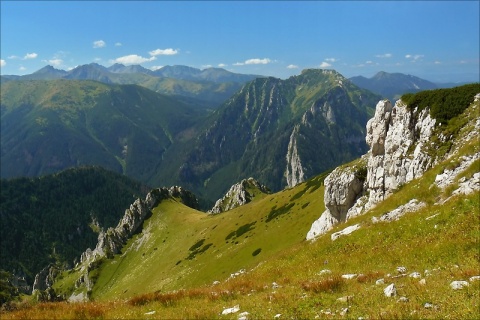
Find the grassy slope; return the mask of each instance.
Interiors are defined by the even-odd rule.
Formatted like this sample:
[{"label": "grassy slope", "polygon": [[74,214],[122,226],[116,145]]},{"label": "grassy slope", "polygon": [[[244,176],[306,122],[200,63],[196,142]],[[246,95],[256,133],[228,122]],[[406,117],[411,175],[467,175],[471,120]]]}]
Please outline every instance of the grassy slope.
[{"label": "grassy slope", "polygon": [[[388,199],[363,216],[357,217],[339,226],[314,242],[301,241],[305,235],[288,235],[290,230],[301,230],[290,224],[310,210],[315,219],[320,214],[322,189],[304,192],[308,182],[289,190],[272,195],[221,215],[204,218],[191,214],[183,217],[197,222],[184,226],[187,230],[183,246],[176,246],[178,256],[185,257],[190,247],[202,238],[206,238],[205,244],[212,242],[216,246],[197,256],[196,265],[200,270],[194,274],[185,273],[176,282],[177,289],[183,288],[182,282],[198,278],[192,285],[197,287],[185,290],[144,294],[127,301],[120,300],[71,305],[64,303],[49,305],[42,304],[10,313],[2,314],[2,318],[49,318],[53,316],[65,318],[145,318],[147,312],[154,311],[148,318],[238,318],[238,313],[225,316],[221,315],[223,308],[239,305],[240,312],[248,311],[251,318],[272,318],[277,314],[282,314],[281,318],[339,318],[342,309],[348,307],[349,311],[344,317],[357,319],[361,317],[378,319],[411,318],[474,319],[480,316],[480,280],[461,290],[454,291],[448,286],[452,280],[468,280],[471,276],[480,275],[480,195],[478,191],[472,195],[454,197],[441,206],[437,204],[450,196],[455,187],[442,190],[432,186],[438,173],[457,165],[459,157],[480,152],[480,139],[477,134],[470,142],[460,144],[457,157],[441,163],[425,173],[423,177],[405,185]],[[426,202],[428,206],[415,213],[410,213],[396,222],[372,224],[371,218],[389,211],[413,198]],[[248,244],[265,226],[266,217],[277,200],[277,208],[293,199],[296,203],[289,214],[279,216],[277,223],[269,225],[268,230],[278,238],[263,242],[259,237],[249,248]],[[233,229],[231,223],[225,231],[227,219],[237,219],[239,224],[257,221],[247,240],[243,235],[236,247],[226,245],[224,237]],[[241,247],[245,249],[237,254],[241,264],[233,261],[235,254],[222,261],[213,260],[215,249]],[[267,244],[276,245],[283,239],[291,241],[283,250],[262,256],[267,250],[253,258],[250,253],[258,247],[267,248]],[[357,223],[363,224],[360,230],[332,242],[329,234]],[[407,274],[415,271],[420,272],[427,284],[421,285],[418,279],[397,276],[397,266],[407,267]],[[391,298],[384,297],[383,290],[389,283],[395,283],[398,291],[398,297]],[[480,161],[476,160],[461,176],[470,177],[480,170]],[[228,281],[229,271],[245,267],[248,272]],[[356,279],[344,280],[340,276],[347,273],[364,274]],[[217,226],[212,232],[202,234],[201,226]],[[194,265],[183,260],[179,265],[186,270]],[[330,269],[332,274],[319,275],[321,269]],[[385,285],[376,285],[375,280],[385,278]],[[398,302],[399,295],[407,297],[409,302]],[[210,284],[213,279],[223,281],[215,287]],[[166,210],[173,203],[164,203],[165,216],[169,215]],[[336,300],[351,295],[347,302]],[[142,276],[137,276],[130,282],[141,281]],[[219,273],[213,266],[217,264],[222,265]],[[301,210],[297,207],[308,202],[308,206]],[[233,249],[223,251],[226,258]],[[426,303],[434,304],[432,308],[425,308]],[[214,224],[203,222],[215,218]],[[271,288],[274,281],[280,288]],[[426,275],[425,270],[430,270],[432,275]],[[239,258],[248,257],[246,261]]]},{"label": "grassy slope", "polygon": [[[322,179],[318,178],[296,188],[273,195],[259,194],[253,202],[225,213],[216,215],[209,215],[189,208],[173,200],[165,201],[155,208],[152,217],[145,222],[142,232],[132,238],[124,249],[123,253],[108,261],[101,267],[100,275],[91,295],[95,299],[105,300],[130,297],[137,294],[150,292],[159,290],[163,291],[209,284],[216,280],[221,280],[243,268],[252,267],[275,253],[303,240],[313,221],[323,210],[323,187],[320,187]],[[57,283],[57,287],[61,290],[70,284],[72,279]],[[304,195],[300,198],[291,203],[292,198],[300,192]],[[256,249],[261,249],[260,253],[253,255]]]}]

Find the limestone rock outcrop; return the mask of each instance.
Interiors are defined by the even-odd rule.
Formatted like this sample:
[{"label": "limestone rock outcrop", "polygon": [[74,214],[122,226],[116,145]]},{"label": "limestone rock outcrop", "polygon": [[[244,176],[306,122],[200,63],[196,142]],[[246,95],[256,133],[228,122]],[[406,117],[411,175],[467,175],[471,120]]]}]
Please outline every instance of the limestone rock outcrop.
[{"label": "limestone rock outcrop", "polygon": [[326,209],[318,220],[314,222],[306,238],[310,240],[330,230],[335,224],[346,221],[351,217],[361,214],[386,198],[402,185],[420,176],[433,165],[435,160],[427,152],[435,124],[435,119],[431,118],[428,108],[421,111],[408,109],[403,102],[399,99],[393,107],[389,100],[383,100],[377,103],[375,116],[366,123],[366,141],[370,149],[362,158],[364,165],[343,166],[336,169],[325,179],[325,189],[324,200]]},{"label": "limestone rock outcrop", "polygon": [[268,193],[270,192],[268,188],[252,178],[248,178],[232,186],[222,199],[217,200],[214,206],[208,213],[212,214],[216,214],[230,210],[237,207],[245,204],[253,200],[256,193]]},{"label": "limestone rock outcrop", "polygon": [[329,230],[337,223],[346,221],[348,211],[362,194],[364,181],[360,173],[363,171],[363,166],[357,167],[337,167],[324,181],[325,188],[324,195],[324,201],[326,209],[318,220],[313,223],[311,228],[307,235],[307,240],[313,239],[319,235],[326,233]]},{"label": "limestone rock outcrop", "polygon": [[420,111],[408,109],[399,99],[393,108],[389,100],[383,100],[377,104],[375,116],[367,122],[367,132],[366,141],[370,148],[368,161],[367,186],[370,193],[369,204],[373,205],[383,200],[400,186],[422,175],[432,164],[433,159],[425,150],[425,146],[429,143],[435,124],[435,119],[431,118],[428,109]]}]

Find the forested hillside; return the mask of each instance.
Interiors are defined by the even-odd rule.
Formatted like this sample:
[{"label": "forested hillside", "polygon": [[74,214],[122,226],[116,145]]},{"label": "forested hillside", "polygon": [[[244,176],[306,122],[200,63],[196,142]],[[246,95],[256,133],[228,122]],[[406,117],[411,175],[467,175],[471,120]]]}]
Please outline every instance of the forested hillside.
[{"label": "forested hillside", "polygon": [[73,263],[85,249],[95,245],[99,231],[116,224],[124,212],[136,198],[144,195],[148,191],[147,187],[124,176],[107,171],[99,167],[74,168],[57,174],[36,178],[2,179],[0,187],[0,268],[20,275],[24,274],[31,286],[36,273],[51,263],[72,267]]}]

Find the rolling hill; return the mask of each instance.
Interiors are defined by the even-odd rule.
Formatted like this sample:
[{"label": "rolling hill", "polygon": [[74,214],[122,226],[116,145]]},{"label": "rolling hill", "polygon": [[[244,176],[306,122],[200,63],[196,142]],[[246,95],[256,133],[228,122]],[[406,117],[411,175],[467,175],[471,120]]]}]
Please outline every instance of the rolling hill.
[{"label": "rolling hill", "polygon": [[1,99],[1,177],[5,178],[38,176],[59,171],[71,167],[90,165],[98,165],[116,172],[122,173],[141,181],[147,181],[161,163],[163,154],[172,144],[176,136],[193,125],[203,115],[202,111],[171,98],[136,85],[109,85],[93,81],[67,80],[12,81],[2,84]]}]

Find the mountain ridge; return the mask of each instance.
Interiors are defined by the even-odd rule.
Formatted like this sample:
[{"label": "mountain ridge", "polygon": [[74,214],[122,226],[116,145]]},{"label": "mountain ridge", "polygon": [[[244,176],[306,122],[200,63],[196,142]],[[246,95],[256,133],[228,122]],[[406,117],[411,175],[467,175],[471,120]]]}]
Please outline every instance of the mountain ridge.
[{"label": "mountain ridge", "polygon": [[[337,72],[329,70],[313,70],[306,70],[300,75],[284,80],[273,78],[260,78],[248,83],[211,116],[212,123],[196,141],[196,146],[190,151],[178,172],[180,181],[190,189],[196,191],[200,185],[205,185],[217,196],[225,192],[227,188],[236,181],[254,176],[275,191],[302,181],[331,167],[340,159],[352,158],[367,150],[363,140],[364,126],[378,96],[357,87]],[[319,155],[318,148],[312,147],[311,143],[328,145],[337,149]],[[272,163],[272,159],[278,159],[276,164]]]},{"label": "mountain ridge", "polygon": [[392,101],[397,100],[402,95],[406,93],[413,93],[425,90],[437,89],[438,85],[431,82],[412,75],[400,73],[388,73],[384,71],[381,71],[369,78],[361,76],[355,76],[348,79],[360,87],[371,91],[380,95]]}]

